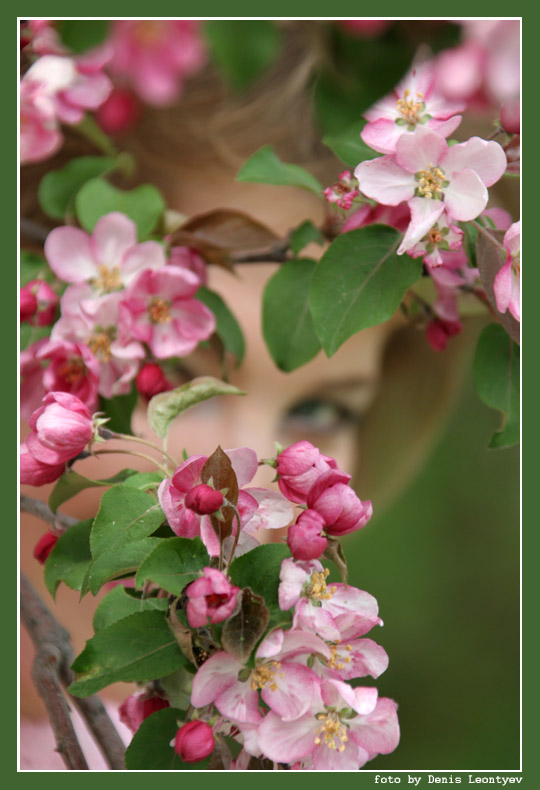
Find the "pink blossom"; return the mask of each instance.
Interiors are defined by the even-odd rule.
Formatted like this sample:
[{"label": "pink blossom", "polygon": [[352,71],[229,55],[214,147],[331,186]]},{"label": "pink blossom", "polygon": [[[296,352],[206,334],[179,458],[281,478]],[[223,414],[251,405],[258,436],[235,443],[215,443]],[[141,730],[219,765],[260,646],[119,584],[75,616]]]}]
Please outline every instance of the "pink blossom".
[{"label": "pink blossom", "polygon": [[[220,548],[218,538],[213,529],[209,515],[199,515],[186,507],[186,495],[196,486],[201,484],[201,471],[207,460],[207,456],[191,456],[177,468],[172,478],[163,481],[158,490],[159,501],[171,528],[178,536],[191,538],[200,536],[211,556],[218,556]],[[264,489],[245,487],[254,476],[258,468],[257,455],[248,448],[239,448],[225,451],[231,461],[240,489],[237,507],[240,515],[242,530],[240,541],[244,532],[259,528],[270,529],[286,526],[292,520],[292,507],[275,492]],[[269,507],[260,507],[259,501],[275,503]],[[236,520],[233,520],[233,531],[236,531]],[[256,517],[255,521],[250,525],[251,520]]]},{"label": "pink blossom", "polygon": [[350,171],[346,170],[339,174],[339,180],[333,185],[324,189],[324,195],[327,201],[336,204],[343,209],[347,210],[351,208],[355,199],[359,193],[356,180],[351,175]]},{"label": "pink blossom", "polygon": [[54,326],[51,335],[52,340],[62,340],[69,343],[81,343],[87,345],[99,362],[99,393],[107,399],[130,391],[131,382],[137,373],[140,361],[146,356],[143,346],[131,338],[129,331],[119,317],[119,304],[122,298],[122,293],[118,292],[106,295],[92,302],[92,313],[85,312],[82,304],[77,310],[78,301],[74,296],[72,289],[84,288],[86,286],[71,286],[64,294],[61,301],[61,317]]},{"label": "pink blossom", "polygon": [[190,583],[185,591],[188,598],[187,609],[188,621],[193,628],[199,628],[210,623],[215,624],[225,620],[233,613],[239,588],[231,584],[225,575],[217,569],[206,567],[203,570],[204,576]]},{"label": "pink blossom", "polygon": [[61,148],[63,137],[59,129],[54,103],[41,84],[36,82],[26,82],[22,79],[20,86],[20,158],[21,164],[31,163],[44,160],[54,155]]},{"label": "pink blossom", "polygon": [[258,741],[264,755],[275,762],[294,763],[301,760],[302,767],[318,770],[342,770],[355,771],[378,754],[387,754],[397,747],[399,740],[399,729],[395,703],[387,698],[377,699],[377,689],[364,687],[352,688],[339,680],[328,680],[322,684],[321,691],[304,715],[290,721],[283,720],[277,713],[270,711],[258,729]]},{"label": "pink blossom", "polygon": [[436,88],[436,74],[433,62],[425,62],[412,68],[395,89],[393,93],[379,101],[364,114],[368,121],[361,133],[362,138],[366,144],[375,150],[384,154],[395,153],[398,140],[403,136],[414,132],[418,125],[423,125],[438,132],[442,137],[448,137],[457,127],[461,121],[461,116],[457,114],[465,109],[464,103],[451,103]]},{"label": "pink blossom", "polygon": [[114,88],[106,100],[98,109],[96,115],[96,119],[101,128],[109,135],[118,135],[130,131],[139,119],[141,113],[140,106],[130,90],[119,88]]},{"label": "pink blossom", "polygon": [[34,547],[33,552],[33,556],[40,564],[44,564],[47,558],[56,544],[58,536],[51,532],[46,532],[39,540]]},{"label": "pink blossom", "polygon": [[348,217],[342,228],[343,233],[373,224],[385,224],[394,227],[400,231],[405,231],[409,224],[411,218],[409,206],[407,202],[403,202],[395,206],[385,206],[381,204],[377,204],[373,206],[366,204],[362,206],[356,211]]},{"label": "pink blossom", "polygon": [[166,378],[161,367],[157,363],[149,362],[144,365],[139,371],[135,379],[135,384],[139,393],[148,401],[155,395],[173,389],[173,386]]},{"label": "pink blossom", "polygon": [[231,720],[255,725],[263,718],[259,708],[259,690],[265,703],[287,721],[296,718],[306,712],[319,691],[320,681],[316,674],[308,667],[294,661],[295,656],[321,651],[329,653],[322,640],[316,639],[311,635],[295,632],[292,647],[287,641],[282,631],[279,640],[273,632],[261,644],[255,655],[255,668],[251,670],[224,651],[217,652],[200,667],[193,681],[191,701],[193,706],[199,708],[213,703],[221,714]]},{"label": "pink blossom", "polygon": [[462,331],[463,327],[460,321],[446,321],[442,319],[433,319],[428,325],[426,329],[426,337],[431,347],[436,351],[443,351],[446,349],[449,339]]},{"label": "pink blossom", "polygon": [[111,73],[130,83],[141,99],[151,105],[162,106],[171,104],[176,101],[181,93],[184,79],[200,70],[206,59],[204,44],[199,32],[199,25],[198,21],[182,20],[128,20],[112,23],[111,42],[114,48],[114,55],[110,65]]},{"label": "pink blossom", "polygon": [[175,266],[191,271],[198,277],[200,285],[207,285],[207,268],[205,263],[201,256],[194,250],[188,247],[182,246],[178,246],[170,248],[169,260],[169,264]]},{"label": "pink blossom", "polygon": [[34,486],[41,486],[55,481],[65,472],[65,463],[52,465],[38,460],[30,453],[26,441],[20,445],[20,480],[21,484],[28,484]]},{"label": "pink blossom", "polygon": [[[25,320],[33,325],[44,326],[50,325],[54,320],[59,299],[58,295],[45,281],[37,279],[29,282],[20,290],[21,308],[21,320]],[[23,319],[23,302],[25,306],[26,317]],[[35,308],[33,309],[33,302],[35,302]]]},{"label": "pink blossom", "polygon": [[205,340],[214,332],[216,324],[214,315],[203,303],[193,298],[199,286],[199,279],[190,271],[174,267],[165,267],[155,271],[147,270],[142,272],[128,288],[123,299],[122,309],[126,311],[126,320],[129,324],[129,330],[133,337],[148,344],[153,354],[159,359],[174,356],[185,356],[195,349],[201,340]]},{"label": "pink blossom", "polygon": [[507,309],[516,320],[520,322],[521,309],[520,286],[520,220],[507,229],[503,242],[507,255],[505,263],[496,275],[493,285],[498,312],[505,313]]},{"label": "pink blossom", "polygon": [[135,733],[146,718],[155,712],[170,707],[169,702],[147,690],[142,690],[131,695],[123,702],[119,709],[120,721],[128,727]]},{"label": "pink blossom", "polygon": [[488,198],[487,187],[495,183],[506,171],[506,157],[498,143],[474,137],[466,142],[449,147],[445,139],[438,133],[420,125],[414,133],[401,136],[397,143],[395,156],[385,156],[360,163],[355,171],[361,190],[365,195],[386,205],[397,205],[403,201],[408,201],[411,212],[411,222],[398,250],[399,255],[419,242],[434,225],[445,210],[452,219],[464,221],[473,219],[484,211]]},{"label": "pink blossom", "polygon": [[20,322],[22,323],[28,321],[28,322],[32,319],[36,312],[38,307],[37,299],[33,291],[25,287],[20,289]]},{"label": "pink blossom", "polygon": [[195,720],[186,723],[179,729],[175,736],[174,747],[175,751],[184,763],[189,763],[198,762],[209,756],[213,751],[215,744],[215,740],[212,728],[209,724],[203,721]]},{"label": "pink blossom", "polygon": [[43,385],[48,392],[59,391],[70,393],[80,399],[89,409],[93,410],[97,407],[100,366],[98,360],[87,345],[80,343],[72,343],[61,340],[47,340],[40,348],[37,354],[38,360],[49,361],[49,365],[43,370],[42,379]]},{"label": "pink blossom", "polygon": [[458,296],[463,288],[470,288],[478,278],[478,270],[468,266],[468,258],[462,247],[449,252],[441,251],[442,263],[439,267],[431,267],[429,272],[434,282],[438,296],[433,306],[436,316],[446,322],[459,322]]},{"label": "pink blossom", "polygon": [[352,488],[347,485],[351,477],[335,469],[331,469],[317,479],[308,492],[307,501],[308,507],[318,512],[322,517],[325,523],[325,530],[328,535],[341,536],[357,530],[365,526],[371,518],[373,511],[371,501],[361,501]]},{"label": "pink blossom", "polygon": [[370,676],[377,678],[387,669],[389,661],[386,651],[372,640],[359,638],[344,641],[329,645],[330,654],[328,658],[319,655],[318,661],[314,663],[314,669],[317,673],[320,668],[324,673],[321,677],[332,677],[344,680],[348,680],[360,677]]},{"label": "pink blossom", "polygon": [[500,112],[500,123],[503,129],[510,134],[516,135],[520,135],[520,97],[507,100],[503,105]]},{"label": "pink blossom", "polygon": [[301,513],[294,525],[290,526],[287,535],[287,544],[294,558],[298,560],[311,560],[319,558],[324,552],[327,546],[327,538],[322,535],[325,524],[323,517],[314,510],[307,509]]},{"label": "pink blossom", "polygon": [[69,226],[56,228],[49,234],[45,243],[45,255],[52,270],[63,281],[78,285],[77,289],[68,289],[62,303],[72,302],[76,313],[79,303],[87,312],[95,308],[93,302],[104,295],[115,292],[129,285],[143,270],[163,268],[166,264],[163,248],[158,242],[149,241],[138,244],[136,227],[133,221],[120,212],[111,212],[98,220],[91,236],[81,229]]},{"label": "pink blossom", "polygon": [[39,356],[39,351],[48,343],[47,339],[42,339],[27,347],[19,356],[20,370],[20,412],[23,419],[28,420],[34,410],[39,407],[43,396],[47,393],[43,381],[43,365]]},{"label": "pink blossom", "polygon": [[443,258],[440,251],[448,251],[460,248],[462,244],[463,232],[460,228],[452,224],[446,213],[444,211],[432,228],[427,232],[425,236],[412,247],[406,251],[408,255],[414,258],[422,257],[424,263],[431,268],[443,265]]},{"label": "pink blossom", "polygon": [[301,504],[306,502],[307,495],[312,485],[322,474],[330,469],[337,469],[337,464],[334,459],[323,455],[317,448],[307,441],[300,441],[283,450],[277,457],[277,473],[279,477],[278,485],[282,493],[293,502]]},{"label": "pink blossom", "polygon": [[32,414],[29,420],[29,425],[32,431],[27,437],[25,441],[30,453],[38,460],[51,465],[62,464],[77,456],[94,437],[94,426],[91,412],[77,397],[65,392],[50,392],[43,399],[43,405]]}]

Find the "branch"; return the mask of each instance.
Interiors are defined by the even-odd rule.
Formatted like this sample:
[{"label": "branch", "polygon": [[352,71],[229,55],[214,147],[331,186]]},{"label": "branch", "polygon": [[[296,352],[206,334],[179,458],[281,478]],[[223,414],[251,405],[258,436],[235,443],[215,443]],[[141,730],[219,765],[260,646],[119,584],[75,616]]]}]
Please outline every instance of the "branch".
[{"label": "branch", "polygon": [[53,513],[45,503],[30,496],[20,495],[20,508],[21,512],[26,512],[44,521],[54,528],[63,531],[77,523],[77,519],[71,517],[64,514],[57,513]]},{"label": "branch", "polygon": [[[69,667],[74,659],[69,634],[57,621],[22,573],[21,576],[21,614],[23,622],[36,648],[36,654],[33,665],[32,676],[39,694],[44,700],[57,742],[57,749],[70,770],[89,770],[73,729],[69,713],[69,707],[62,692],[62,687],[67,688],[72,680],[72,674]],[[103,705],[97,696],[80,699],[69,696],[80,712],[109,766],[113,770],[124,770],[124,745]]]},{"label": "branch", "polygon": [[506,257],[507,253],[506,248],[485,228],[481,224],[474,220],[472,220],[471,223],[478,231],[480,233],[491,241],[499,250],[503,252]]},{"label": "branch", "polygon": [[38,244],[42,246],[51,230],[34,221],[24,217],[20,217],[20,232],[27,240]]}]

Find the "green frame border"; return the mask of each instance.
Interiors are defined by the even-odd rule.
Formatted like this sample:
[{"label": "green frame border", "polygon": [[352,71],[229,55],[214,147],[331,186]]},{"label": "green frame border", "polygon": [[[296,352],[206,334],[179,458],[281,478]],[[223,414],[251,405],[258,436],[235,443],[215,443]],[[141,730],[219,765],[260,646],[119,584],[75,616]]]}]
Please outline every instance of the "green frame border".
[{"label": "green frame border", "polygon": [[[533,658],[537,642],[534,632],[533,614],[536,610],[534,597],[538,595],[533,563],[539,553],[538,538],[532,530],[532,496],[524,508],[524,514],[530,513],[530,526],[523,539],[523,684],[523,773],[509,772],[498,774],[492,771],[488,773],[472,772],[471,776],[523,776],[522,787],[529,787],[537,776],[538,762],[538,748],[536,744],[537,718],[534,714],[534,697],[538,692],[538,677],[534,674]],[[185,17],[192,14],[198,18],[221,16],[226,11],[228,17],[256,16],[260,17],[313,18],[317,13],[328,18],[356,16],[360,9],[358,0],[343,0],[332,6],[333,15],[328,17],[329,8],[327,2],[291,3],[290,0],[274,0],[266,5],[264,13],[261,4],[256,8],[250,3],[233,0],[226,5],[216,0],[199,0],[199,3],[184,3],[160,2],[156,15],[167,17],[177,15],[180,10]],[[23,8],[2,11],[3,23],[0,29],[2,44],[0,52],[4,67],[4,79],[9,97],[16,103],[15,79],[11,82],[16,43],[15,39],[17,15],[41,17],[45,15],[43,3],[30,2]],[[449,10],[453,19],[468,15],[479,16],[509,16],[511,11],[523,18],[523,89],[528,87],[525,64],[532,70],[534,66],[527,46],[537,28],[538,12],[522,13],[521,9],[509,8],[507,4],[496,2],[489,5],[485,2],[482,9],[475,7],[476,14],[471,14],[471,5],[463,3],[454,4]],[[109,16],[114,7],[114,17],[131,16],[139,12],[140,16],[148,15],[148,6],[139,1],[112,5],[98,0],[93,0],[92,11],[98,16]],[[14,238],[14,256],[16,260],[18,248],[18,240],[12,230],[16,226],[18,207],[5,187],[1,200],[9,249]],[[4,139],[4,173],[8,174],[8,183],[10,183],[12,170],[16,167],[16,130],[9,124],[2,127],[0,133]],[[243,773],[241,778],[238,774],[225,775],[199,774],[193,775],[197,787],[213,785],[217,781],[226,785],[233,781],[235,787],[247,782],[253,783],[252,774]],[[532,354],[527,353],[529,347],[526,341],[527,374],[523,378],[528,396],[532,401],[539,388]],[[437,16],[433,15],[433,3],[414,3],[414,8],[407,8],[411,16],[422,18],[449,18],[439,15],[443,9],[437,8]],[[46,16],[71,16],[80,9],[65,1],[48,4]],[[428,786],[427,773],[416,771],[412,768],[407,771],[379,772],[380,776],[400,777],[402,785],[408,785],[407,774],[422,776],[421,787]],[[526,282],[529,275],[533,282],[528,288],[529,294],[524,294],[525,316],[528,308],[533,311],[532,296],[535,292],[534,279],[539,277],[539,270],[531,265],[530,269],[526,269]],[[355,788],[375,786],[375,773],[360,771],[354,777]],[[523,488],[525,492],[532,490],[533,463],[531,458],[527,465],[523,464]],[[6,748],[5,776],[9,777],[13,773],[16,744],[16,739],[10,748]],[[9,650],[2,654],[0,659],[4,667],[4,678],[11,678],[13,674],[12,658]],[[384,16],[390,16],[394,10],[396,17],[404,14],[403,4],[394,1],[384,5]],[[148,786],[147,776],[136,776],[130,772],[126,772],[124,781],[132,788],[134,784]],[[4,326],[3,338],[11,338],[11,308],[1,315]],[[433,771],[437,777],[461,777],[463,784],[468,784],[468,772],[447,772]],[[533,436],[538,427],[538,417],[527,413],[527,436]],[[523,115],[532,131],[532,115],[539,112],[532,100]],[[20,772],[17,781],[30,786],[36,779],[33,772]],[[527,339],[534,350],[533,330],[526,317],[525,324]],[[298,781],[312,783],[310,776],[302,778],[297,774],[288,781],[297,786]],[[45,785],[52,781],[56,785],[64,772],[51,772],[55,776],[45,779]],[[3,415],[10,414],[11,395],[3,390],[2,399],[9,399]],[[5,254],[11,293],[11,255]],[[165,774],[159,781],[178,783],[177,776]],[[118,775],[104,772],[109,776],[105,783],[114,782],[117,788]],[[532,143],[526,150],[526,162],[529,154],[534,159]],[[6,704],[4,718],[11,716],[11,708]],[[532,441],[525,444],[525,452],[529,454]],[[39,774],[39,783],[44,781],[43,772],[34,772]],[[17,727],[8,729],[17,738]],[[266,774],[265,782],[273,782],[270,774]],[[16,289],[16,272],[13,276],[13,290]],[[286,774],[281,773],[278,782],[282,782]],[[256,780],[258,785],[263,778],[259,775]],[[77,781],[88,781],[79,775]],[[531,207],[530,218],[534,221]],[[4,737],[5,744],[11,741]],[[527,243],[527,234],[525,247],[532,246]],[[15,706],[18,701],[15,694]],[[10,686],[15,685],[8,681]]]}]

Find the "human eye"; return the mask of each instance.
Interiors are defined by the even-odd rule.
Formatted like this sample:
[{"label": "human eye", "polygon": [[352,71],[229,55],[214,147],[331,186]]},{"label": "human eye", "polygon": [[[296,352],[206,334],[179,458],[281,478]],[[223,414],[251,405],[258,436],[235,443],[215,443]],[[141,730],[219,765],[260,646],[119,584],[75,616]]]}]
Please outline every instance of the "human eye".
[{"label": "human eye", "polygon": [[313,397],[297,401],[287,410],[282,419],[281,430],[292,435],[309,434],[330,435],[360,422],[362,416],[345,405],[335,400],[321,397]]}]

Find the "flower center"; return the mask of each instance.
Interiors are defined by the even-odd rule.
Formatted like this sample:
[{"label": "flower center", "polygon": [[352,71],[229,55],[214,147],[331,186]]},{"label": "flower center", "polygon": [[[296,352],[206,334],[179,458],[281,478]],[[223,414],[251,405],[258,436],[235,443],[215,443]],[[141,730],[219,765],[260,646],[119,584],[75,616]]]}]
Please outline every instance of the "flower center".
[{"label": "flower center", "polygon": [[403,98],[396,101],[396,108],[401,116],[398,120],[404,121],[411,126],[416,126],[417,123],[423,123],[424,119],[420,117],[420,113],[424,112],[426,105],[423,94],[418,91],[416,93],[416,99],[408,88],[403,93]]},{"label": "flower center", "polygon": [[141,21],[135,26],[134,37],[139,44],[144,47],[144,46],[151,47],[158,41],[161,36],[162,23],[159,21]]},{"label": "flower center", "polygon": [[85,366],[81,359],[77,357],[71,357],[60,369],[60,374],[68,384],[72,384],[78,381],[82,377],[84,376],[85,370]]},{"label": "flower center", "polygon": [[121,281],[119,267],[115,266],[110,268],[103,264],[98,265],[98,276],[91,281],[92,286],[96,289],[106,293],[116,290],[122,287],[122,283]]},{"label": "flower center", "polygon": [[110,360],[111,354],[111,343],[115,335],[115,328],[111,327],[105,330],[98,327],[96,327],[96,331],[87,339],[86,343],[91,350],[100,361],[107,362]]},{"label": "flower center", "polygon": [[[276,691],[278,687],[276,676],[281,667],[280,662],[273,661],[267,664],[263,663],[259,664],[255,670],[251,674],[251,686],[252,690],[263,689],[267,686],[272,691]],[[283,677],[285,673],[280,673],[278,677]]]},{"label": "flower center", "polygon": [[163,323],[171,321],[170,308],[170,303],[164,299],[159,297],[154,297],[151,301],[148,307],[148,313],[152,323]]},{"label": "flower center", "polygon": [[330,572],[328,568],[323,571],[319,572],[316,571],[312,573],[310,581],[305,589],[305,595],[310,598],[316,601],[329,600],[337,590],[337,586],[327,587],[326,580]]},{"label": "flower center", "polygon": [[348,740],[347,729],[341,722],[339,715],[335,710],[328,713],[320,713],[315,717],[321,722],[321,726],[316,731],[315,743],[318,745],[323,744],[329,748],[341,752],[345,751],[345,744]]},{"label": "flower center", "polygon": [[429,254],[437,247],[438,247],[447,251],[450,249],[448,242],[446,239],[449,233],[449,229],[447,226],[440,228],[437,222],[428,233],[421,240],[426,246],[426,250]]},{"label": "flower center", "polygon": [[[345,664],[351,663],[351,656],[341,656],[338,652],[340,646],[336,644],[330,647],[330,657],[327,661],[327,665],[330,669],[341,670],[345,668]],[[349,643],[344,646],[345,650],[349,652],[352,651],[352,647]]]},{"label": "flower center", "polygon": [[439,200],[443,200],[444,196],[443,189],[449,185],[449,181],[445,180],[445,176],[444,172],[440,167],[432,166],[428,169],[419,171],[415,174],[415,178],[418,183],[415,193],[416,196]]}]

